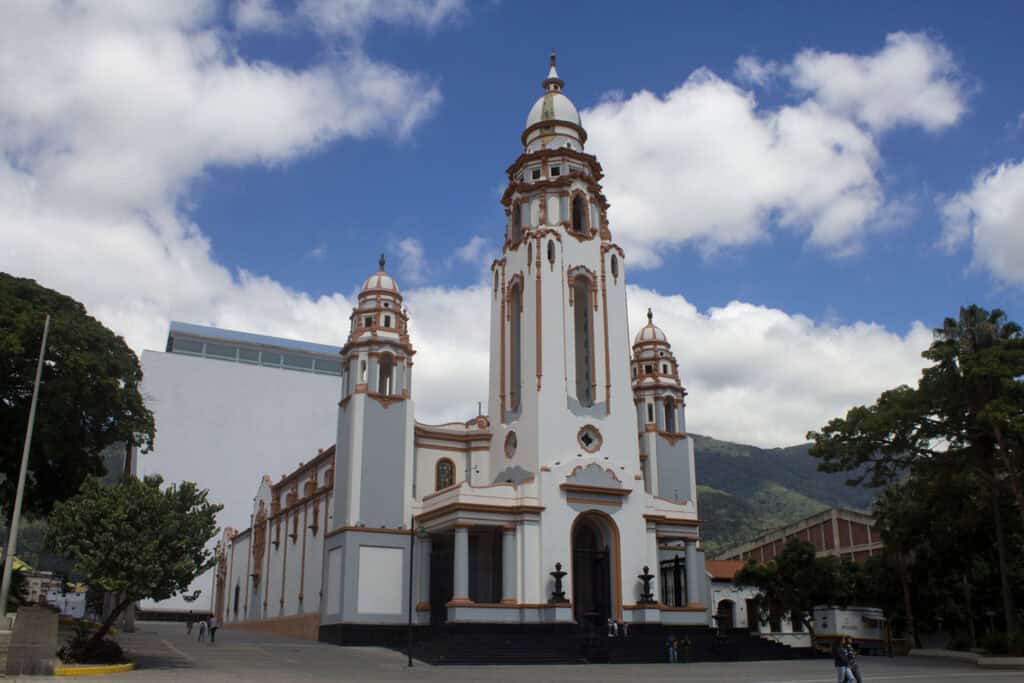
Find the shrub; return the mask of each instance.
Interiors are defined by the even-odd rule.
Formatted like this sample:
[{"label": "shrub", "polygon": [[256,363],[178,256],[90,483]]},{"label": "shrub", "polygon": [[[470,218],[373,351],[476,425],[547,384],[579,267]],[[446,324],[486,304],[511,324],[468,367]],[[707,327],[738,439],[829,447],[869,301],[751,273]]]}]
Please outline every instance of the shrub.
[{"label": "shrub", "polygon": [[127,661],[122,649],[117,642],[107,639],[96,641],[91,638],[95,626],[84,620],[79,620],[75,625],[75,634],[57,653],[58,658],[65,663],[90,664],[109,664],[122,663]]},{"label": "shrub", "polygon": [[1024,655],[1024,632],[1019,632],[1011,634],[1000,632],[996,632],[987,635],[982,641],[982,647],[991,654],[1000,655]]}]

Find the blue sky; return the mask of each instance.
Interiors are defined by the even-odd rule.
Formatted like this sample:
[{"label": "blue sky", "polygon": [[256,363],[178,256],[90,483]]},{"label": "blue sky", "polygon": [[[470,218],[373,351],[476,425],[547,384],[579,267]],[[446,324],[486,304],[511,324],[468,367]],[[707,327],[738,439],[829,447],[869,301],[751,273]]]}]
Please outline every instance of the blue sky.
[{"label": "blue sky", "polygon": [[[1002,307],[1020,318],[1021,290],[1004,286],[982,269],[971,270],[969,249],[950,254],[936,247],[941,231],[936,198],[961,191],[978,170],[1024,153],[1024,94],[1015,65],[1024,64],[1024,45],[1019,32],[1024,13],[1019,3],[986,3],[984,11],[970,12],[956,3],[860,3],[848,6],[813,3],[652,3],[640,9],[625,3],[567,3],[553,12],[550,3],[476,3],[449,25],[427,32],[409,27],[374,26],[364,41],[371,56],[423,74],[440,86],[444,101],[407,141],[379,139],[333,146],[280,168],[215,169],[196,187],[194,215],[212,237],[218,258],[227,264],[264,273],[315,294],[352,289],[379,251],[394,251],[394,242],[410,235],[424,242],[430,282],[466,286],[480,276],[472,264],[445,265],[446,257],[478,234],[489,240],[490,253],[497,254],[504,221],[494,190],[504,184],[504,170],[520,151],[519,138],[525,114],[538,93],[548,51],[556,46],[568,93],[582,110],[610,91],[666,93],[701,66],[729,78],[741,54],[784,63],[805,48],[866,55],[880,50],[888,32],[925,32],[947,47],[961,70],[969,111],[954,125],[935,134],[910,127],[889,132],[880,138],[882,180],[888,194],[909,197],[913,214],[906,225],[874,236],[859,255],[838,259],[806,246],[802,235],[776,233],[769,240],[706,257],[687,245],[667,253],[662,268],[630,271],[632,282],[666,292],[679,291],[701,308],[722,305],[737,297],[819,318],[876,321],[902,331],[915,319],[936,325],[963,302]],[[244,38],[240,50],[249,57],[299,65],[312,63],[333,47],[311,40],[308,31]],[[758,91],[760,106],[770,108],[793,100],[785,86]],[[318,245],[326,249],[325,259],[307,257]]]},{"label": "blue sky", "polygon": [[1005,309],[1016,320],[1024,313],[1024,88],[1020,88],[1024,7],[1019,3],[746,3],[462,2],[458,0],[191,0],[175,3],[15,2],[0,9],[0,268],[72,294],[137,349],[162,347],[171,318],[339,345],[344,341],[352,295],[384,251],[408,298],[417,350],[418,412],[429,421],[470,415],[486,393],[488,310],[481,275],[499,252],[504,222],[499,196],[552,49],[605,173],[613,238],[626,248],[632,326],[651,305],[681,358],[693,430],[764,445],[791,444],[830,417],[916,376],[930,329],[967,302]]}]

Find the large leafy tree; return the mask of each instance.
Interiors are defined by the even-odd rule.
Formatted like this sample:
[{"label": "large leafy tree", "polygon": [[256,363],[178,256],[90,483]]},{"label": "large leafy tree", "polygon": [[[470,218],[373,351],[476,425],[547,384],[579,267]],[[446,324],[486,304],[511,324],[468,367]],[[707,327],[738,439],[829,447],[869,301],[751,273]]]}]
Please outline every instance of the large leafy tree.
[{"label": "large leafy tree", "polygon": [[759,590],[758,607],[762,617],[773,618],[788,616],[801,622],[814,640],[813,608],[818,605],[834,605],[845,606],[854,602],[861,589],[860,572],[857,566],[834,557],[817,558],[814,545],[793,537],[774,559],[764,564],[757,564],[752,560],[735,575],[737,585],[752,586]]},{"label": "large leafy tree", "polygon": [[92,637],[93,643],[99,643],[122,612],[131,603],[144,599],[162,600],[184,591],[194,579],[212,567],[217,559],[207,545],[217,532],[215,516],[223,507],[207,501],[207,492],[189,481],[162,489],[162,477],[150,476],[142,480],[130,478],[116,485],[106,486],[94,478],[88,479],[77,496],[55,506],[49,518],[48,541],[55,551],[69,556],[90,586],[118,595],[118,601],[108,617]]},{"label": "large leafy tree", "polygon": [[122,339],[87,314],[82,304],[58,292],[40,286],[37,282],[0,273],[0,509],[7,520],[13,503],[45,314],[52,316],[41,386],[24,501],[26,513],[47,514],[55,502],[73,496],[87,476],[104,474],[102,451],[116,444],[137,446],[145,450],[151,447],[155,433],[154,419],[138,390],[143,376],[138,359]]},{"label": "large leafy tree", "polygon": [[[1011,571],[1013,545],[1008,543],[1000,496],[1010,497],[1024,525],[1024,334],[1002,311],[970,306],[961,308],[958,318],[948,318],[934,333],[934,342],[921,354],[933,364],[924,369],[916,387],[901,386],[882,393],[874,405],[854,407],[845,417],[832,420],[819,432],[810,432],[811,455],[820,458],[819,469],[832,472],[843,471],[855,473],[849,483],[896,487],[880,500],[882,530],[902,580],[909,580],[913,559],[927,556],[945,563],[956,552],[943,556],[939,537],[949,537],[949,530],[929,526],[937,499],[927,489],[959,477],[969,492],[957,497],[947,497],[941,504],[948,506],[951,502],[991,513],[990,521],[975,520],[973,528],[994,527],[1005,616],[1009,631],[1016,628]],[[905,589],[908,627],[913,628],[909,589]]]}]

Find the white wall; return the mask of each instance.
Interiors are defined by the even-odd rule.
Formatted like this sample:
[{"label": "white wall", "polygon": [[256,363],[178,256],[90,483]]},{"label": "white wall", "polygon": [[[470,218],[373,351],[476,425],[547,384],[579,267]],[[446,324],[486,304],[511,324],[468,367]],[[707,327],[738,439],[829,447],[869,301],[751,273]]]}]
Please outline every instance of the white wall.
[{"label": "white wall", "polygon": [[[161,474],[167,482],[193,481],[210,491],[209,500],[225,505],[218,517],[219,527],[248,528],[253,507],[253,489],[260,476],[268,473],[275,482],[282,474],[294,470],[298,463],[314,458],[318,450],[334,443],[341,378],[155,351],[142,352],[144,378],[141,392],[155,416],[157,432],[154,451],[138,456],[139,475]],[[210,609],[212,571],[191,586],[203,590],[198,602],[190,604],[177,597],[159,603],[161,609]],[[147,600],[142,607],[153,607]]]}]

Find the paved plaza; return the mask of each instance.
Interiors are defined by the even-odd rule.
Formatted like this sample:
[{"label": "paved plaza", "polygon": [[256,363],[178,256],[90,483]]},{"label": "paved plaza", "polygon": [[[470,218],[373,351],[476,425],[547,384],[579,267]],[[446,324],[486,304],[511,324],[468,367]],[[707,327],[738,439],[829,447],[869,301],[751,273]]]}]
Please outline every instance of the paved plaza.
[{"label": "paved plaza", "polygon": [[[121,683],[175,681],[215,682],[224,681],[284,682],[289,681],[524,681],[535,683],[543,681],[684,681],[688,683],[831,683],[836,679],[829,660],[725,663],[617,665],[493,666],[432,666],[418,662],[409,670],[404,655],[381,648],[351,648],[221,629],[216,644],[202,643],[186,636],[184,624],[141,623],[136,634],[123,634],[122,641],[140,667],[135,672],[84,679],[94,681],[107,680]],[[980,681],[987,683],[1007,683],[1021,681],[1021,671],[992,671],[958,663],[912,658],[886,658],[866,657],[861,659],[865,683],[908,683]],[[31,681],[66,680],[42,677],[23,677],[5,680]]]}]

